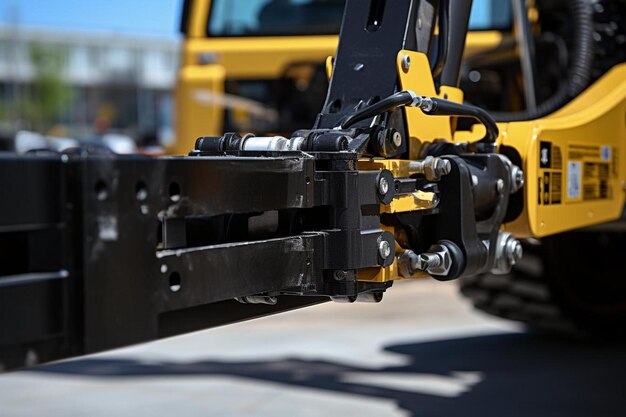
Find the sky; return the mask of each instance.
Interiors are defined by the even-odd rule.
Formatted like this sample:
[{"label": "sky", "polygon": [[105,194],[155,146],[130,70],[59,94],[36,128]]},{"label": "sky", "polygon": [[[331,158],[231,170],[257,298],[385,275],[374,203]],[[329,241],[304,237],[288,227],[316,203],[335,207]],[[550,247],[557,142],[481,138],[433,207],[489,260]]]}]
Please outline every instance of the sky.
[{"label": "sky", "polygon": [[120,32],[134,34],[163,36],[172,37],[177,36],[183,0],[0,0],[0,23],[17,23],[28,26],[49,27],[82,30],[97,30],[111,32]]},{"label": "sky", "polygon": [[[179,23],[183,0],[0,0],[0,24],[17,23],[29,26],[50,27],[80,30],[96,30],[110,32],[120,32],[130,34],[151,35],[171,37],[178,36]],[[490,2],[505,0],[480,0],[474,2],[472,21],[480,26],[487,18]]]}]

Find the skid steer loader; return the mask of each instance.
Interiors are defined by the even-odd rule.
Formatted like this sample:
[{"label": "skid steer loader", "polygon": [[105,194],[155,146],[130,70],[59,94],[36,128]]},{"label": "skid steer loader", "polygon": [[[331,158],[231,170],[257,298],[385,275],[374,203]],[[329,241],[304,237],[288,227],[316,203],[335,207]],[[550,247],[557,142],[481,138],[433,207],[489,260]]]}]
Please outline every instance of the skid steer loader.
[{"label": "skid steer loader", "polygon": [[[625,242],[621,223],[626,185],[626,86],[624,1],[544,0],[531,4],[513,1],[511,10],[513,35],[471,57],[464,53],[472,3],[467,0],[346,0],[337,49],[323,67],[330,80],[324,102],[310,122],[282,135],[216,131],[225,109],[241,98],[226,89],[230,73],[217,63],[228,55],[185,46],[185,62],[209,62],[201,68],[218,75],[209,86],[192,85],[193,77],[205,77],[201,69],[184,66],[179,92],[214,105],[207,113],[179,107],[179,123],[186,117],[204,121],[207,133],[197,138],[186,156],[158,157],[119,155],[86,147],[59,153],[44,151],[22,156],[0,153],[0,363],[7,369],[114,348],[332,300],[340,302],[379,302],[395,281],[431,277],[441,280],[461,279],[462,290],[483,310],[543,327],[582,329],[616,336],[624,330],[626,292],[619,255]],[[333,1],[275,1],[259,10],[272,25],[266,35],[277,35],[276,28],[301,29],[300,18],[332,15]],[[237,24],[211,26],[208,0],[188,2],[185,19],[190,37],[205,37],[222,30],[236,37]],[[239,56],[241,74],[278,61],[278,56],[262,52]],[[306,58],[315,45],[297,39],[283,46]],[[242,99],[249,110],[271,114],[258,100]],[[323,19],[314,27],[322,33],[333,32]],[[465,98],[460,79],[475,83]],[[276,40],[260,37],[268,45]]]},{"label": "skid steer loader", "polygon": [[[263,133],[288,131],[313,119],[324,100],[327,86],[322,59],[335,50],[341,15],[345,1],[293,2],[274,9],[282,18],[276,19],[262,9],[272,7],[272,1],[259,2],[242,18],[236,5],[227,10],[225,0],[186,3],[187,19],[183,21],[183,32],[187,34],[178,88],[179,136],[182,140],[177,149],[184,153],[192,144],[184,139],[194,138],[204,133],[221,134],[224,129],[247,130]],[[529,119],[552,112],[582,91],[581,85],[570,87],[573,92],[547,107],[548,101],[559,99],[558,90],[568,88],[568,67],[581,44],[573,43],[580,32],[569,19],[576,16],[578,6],[562,1],[518,2],[474,1],[465,48],[460,83],[466,101],[494,111],[500,121]],[[526,255],[508,275],[477,275],[461,280],[461,289],[480,309],[497,315],[519,320],[544,328],[573,330],[582,325],[587,329],[615,329],[615,323],[570,316],[582,308],[584,316],[594,316],[604,309],[612,310],[601,294],[623,293],[626,286],[612,277],[620,274],[620,225],[612,224],[543,240],[522,240]],[[625,2],[589,2],[584,11],[588,32],[582,35],[594,40],[586,47],[594,49],[587,57],[583,88],[626,59],[624,31],[626,9]],[[578,237],[599,240],[594,249],[582,248],[578,258],[597,259],[610,254],[617,262],[602,262],[582,269],[580,263],[569,269],[558,261],[576,249]],[[598,288],[594,296],[590,292],[588,277],[594,275],[607,276],[608,290]],[[202,100],[202,91],[207,88],[220,93],[211,100]],[[579,286],[565,301],[565,284]],[[197,113],[212,115],[210,120],[194,118]],[[317,11],[317,18],[296,20]],[[563,285],[554,280],[563,275]],[[545,105],[537,112],[537,104]],[[587,193],[594,193],[589,184]],[[191,15],[202,17],[193,21]],[[251,59],[255,66],[246,65]],[[436,53],[436,46],[428,51]]]}]

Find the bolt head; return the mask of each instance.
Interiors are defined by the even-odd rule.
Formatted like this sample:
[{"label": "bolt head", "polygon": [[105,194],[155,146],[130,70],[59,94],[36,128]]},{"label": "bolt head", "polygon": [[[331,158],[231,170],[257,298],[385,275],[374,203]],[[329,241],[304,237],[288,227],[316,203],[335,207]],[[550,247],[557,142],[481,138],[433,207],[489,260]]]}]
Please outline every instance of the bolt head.
[{"label": "bolt head", "polygon": [[515,265],[516,263],[520,261],[523,255],[523,248],[520,242],[516,239],[512,239],[508,242],[507,249],[507,254],[509,258],[511,265]]},{"label": "bolt head", "polygon": [[346,280],[348,275],[346,271],[340,270],[338,270],[334,272],[334,279],[338,281],[342,281]]},{"label": "bolt head", "polygon": [[410,56],[405,54],[402,58],[402,68],[405,72],[408,71],[411,65],[411,60]]},{"label": "bolt head", "polygon": [[505,185],[503,180],[502,179],[498,179],[496,183],[496,188],[498,193],[503,193]]},{"label": "bolt head", "polygon": [[524,175],[524,173],[519,167],[512,165],[511,171],[512,185],[512,192],[516,192],[520,189],[521,189],[525,182]]},{"label": "bolt head", "polygon": [[400,132],[396,131],[392,134],[392,141],[393,143],[396,147],[400,147],[402,144],[402,136]]},{"label": "bolt head", "polygon": [[387,259],[391,254],[391,246],[388,241],[384,240],[382,240],[379,244],[378,250],[379,254],[382,259]]},{"label": "bolt head", "polygon": [[381,176],[381,177],[378,184],[378,190],[379,194],[383,196],[387,194],[389,190],[389,184],[388,180],[384,177]]}]

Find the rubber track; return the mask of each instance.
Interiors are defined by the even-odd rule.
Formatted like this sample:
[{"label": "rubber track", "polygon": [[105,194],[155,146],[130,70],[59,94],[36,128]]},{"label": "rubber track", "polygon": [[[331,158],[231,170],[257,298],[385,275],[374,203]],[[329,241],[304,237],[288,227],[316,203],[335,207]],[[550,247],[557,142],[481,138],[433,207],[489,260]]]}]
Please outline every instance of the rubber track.
[{"label": "rubber track", "polygon": [[552,296],[550,288],[543,274],[543,265],[541,257],[540,247],[524,244],[525,253],[522,260],[508,275],[500,275],[488,274],[460,279],[460,292],[470,300],[475,308],[491,315],[524,323],[535,330],[566,334],[579,334],[580,330],[563,312]]}]

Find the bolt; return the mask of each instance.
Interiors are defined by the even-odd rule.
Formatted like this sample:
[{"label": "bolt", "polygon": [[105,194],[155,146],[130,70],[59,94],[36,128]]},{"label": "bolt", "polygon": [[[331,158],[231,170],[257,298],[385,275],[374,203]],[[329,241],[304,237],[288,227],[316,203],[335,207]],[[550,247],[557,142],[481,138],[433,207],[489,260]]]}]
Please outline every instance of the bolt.
[{"label": "bolt", "polygon": [[442,262],[441,258],[438,254],[434,253],[424,253],[420,254],[416,261],[415,267],[420,270],[425,271],[431,268],[435,268],[440,266]]},{"label": "bolt", "polygon": [[334,279],[338,281],[343,281],[347,279],[348,275],[346,271],[340,270],[336,270],[334,273]]},{"label": "bolt", "polygon": [[502,179],[498,179],[496,182],[496,188],[498,193],[503,193],[505,185],[503,180]]},{"label": "bolt", "polygon": [[[506,166],[510,174],[510,180],[511,178],[510,187],[510,192],[511,194],[515,193],[521,189],[525,182],[524,173],[522,169],[518,166],[513,164],[510,159],[505,156],[501,154],[497,154]],[[501,193],[502,191],[498,188],[498,192]],[[499,183],[495,186],[499,187]]]},{"label": "bolt", "polygon": [[508,240],[506,250],[506,254],[510,260],[510,264],[513,265],[520,261],[523,255],[523,249],[521,243],[516,239],[512,238]]},{"label": "bolt", "polygon": [[431,246],[427,252],[421,254],[415,258],[412,259],[412,265],[415,269],[424,271],[433,276],[445,276],[449,274],[452,266],[452,257],[449,249],[444,245],[440,244],[436,244]]},{"label": "bolt", "polygon": [[385,260],[386,259],[391,255],[391,246],[388,241],[385,240],[381,240],[378,247],[378,252],[381,258]]},{"label": "bolt", "polygon": [[403,55],[401,63],[402,67],[402,69],[407,73],[411,65],[411,60],[409,55],[405,54],[406,55]]},{"label": "bolt", "polygon": [[451,171],[451,164],[449,160],[443,159],[436,157],[429,156],[421,161],[414,161],[409,163],[409,170],[418,174],[422,174],[430,181],[436,181],[440,180],[442,176],[449,174]]},{"label": "bolt", "polygon": [[381,177],[378,184],[378,191],[381,196],[385,196],[388,193],[389,189],[389,184],[388,180],[385,177],[381,176]]},{"label": "bolt", "polygon": [[514,165],[513,164],[511,169],[512,185],[512,192],[516,192],[520,189],[521,189],[525,182],[524,176],[524,172],[518,167]]},{"label": "bolt", "polygon": [[495,274],[506,274],[511,271],[511,267],[520,261],[523,255],[523,248],[519,240],[516,239],[512,234],[505,232],[500,232],[497,238],[494,263],[492,267],[491,272]]},{"label": "bolt", "polygon": [[402,144],[402,136],[400,132],[396,131],[394,131],[394,133],[392,135],[392,140],[393,144],[397,147],[400,147]]}]

